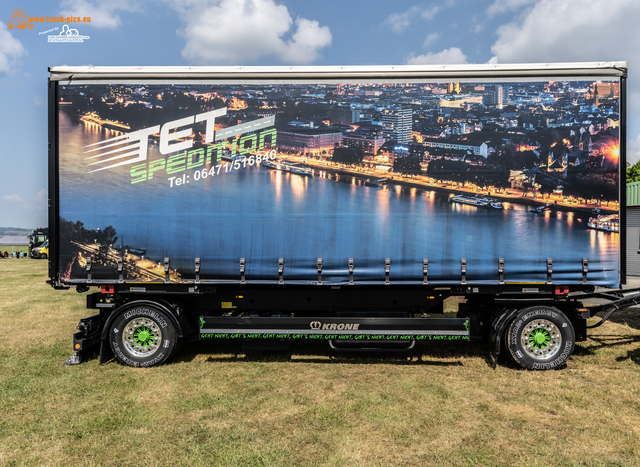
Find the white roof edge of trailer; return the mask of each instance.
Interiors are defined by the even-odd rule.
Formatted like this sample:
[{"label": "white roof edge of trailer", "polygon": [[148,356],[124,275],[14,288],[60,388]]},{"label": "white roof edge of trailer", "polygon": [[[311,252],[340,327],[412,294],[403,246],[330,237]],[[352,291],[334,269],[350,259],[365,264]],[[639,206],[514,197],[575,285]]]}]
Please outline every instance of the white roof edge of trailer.
[{"label": "white roof edge of trailer", "polygon": [[114,79],[121,78],[153,78],[158,79],[171,77],[183,79],[199,78],[300,78],[357,77],[361,78],[372,77],[443,77],[455,75],[461,77],[513,76],[517,77],[558,75],[575,76],[621,76],[626,73],[627,61],[603,62],[533,63],[509,64],[466,64],[444,65],[391,65],[367,66],[192,66],[49,66],[50,80],[75,80],[109,78]]}]

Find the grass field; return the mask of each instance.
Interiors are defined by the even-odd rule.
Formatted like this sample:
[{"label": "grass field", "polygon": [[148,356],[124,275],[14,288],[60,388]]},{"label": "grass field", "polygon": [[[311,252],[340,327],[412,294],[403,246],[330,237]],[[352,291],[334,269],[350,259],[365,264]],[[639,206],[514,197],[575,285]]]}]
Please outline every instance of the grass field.
[{"label": "grass field", "polygon": [[622,313],[622,318],[594,329],[588,342],[579,343],[566,368],[554,372],[525,372],[505,363],[494,370],[487,364],[485,346],[465,343],[422,346],[410,354],[386,356],[347,356],[331,353],[324,345],[296,344],[287,352],[243,352],[238,344],[202,343],[183,349],[165,366],[148,369],[125,368],[113,361],[101,366],[95,357],[79,366],[65,367],[61,365],[71,354],[71,337],[79,318],[91,314],[84,308],[85,296],[72,291],[55,291],[46,285],[46,261],[28,260],[0,260],[0,465],[165,466],[217,465],[224,466],[442,466],[640,466],[640,321],[634,312]]}]

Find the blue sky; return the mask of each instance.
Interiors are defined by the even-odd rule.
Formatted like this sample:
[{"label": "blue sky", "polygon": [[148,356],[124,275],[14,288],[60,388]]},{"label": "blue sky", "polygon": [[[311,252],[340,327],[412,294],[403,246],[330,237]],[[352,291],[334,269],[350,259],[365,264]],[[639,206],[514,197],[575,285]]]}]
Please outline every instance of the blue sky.
[{"label": "blue sky", "polygon": [[[0,6],[0,133],[3,142],[0,150],[0,225],[30,228],[47,225],[47,67],[63,65],[131,66],[238,65],[382,65],[408,64],[563,62],[625,60],[629,62],[628,158],[632,163],[640,159],[640,55],[639,1],[635,0],[451,0],[421,3],[412,1],[278,0],[113,0],[9,1]],[[9,30],[7,24],[16,8],[22,8],[28,16],[91,16],[91,23],[72,23],[80,35],[89,36],[83,43],[49,43],[46,36],[61,31],[46,32],[62,23],[35,23],[32,30]]]}]

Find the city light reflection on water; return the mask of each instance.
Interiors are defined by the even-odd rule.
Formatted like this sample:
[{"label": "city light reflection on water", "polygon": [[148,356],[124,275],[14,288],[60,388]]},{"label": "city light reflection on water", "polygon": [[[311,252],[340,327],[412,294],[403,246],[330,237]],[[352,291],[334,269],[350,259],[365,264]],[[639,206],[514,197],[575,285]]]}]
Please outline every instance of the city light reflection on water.
[{"label": "city light reflection on water", "polygon": [[303,177],[288,173],[284,175],[288,181],[291,185],[291,190],[293,197],[297,204],[303,201],[304,196],[308,183],[308,177]]},{"label": "city light reflection on water", "polygon": [[274,180],[275,197],[274,200],[277,206],[281,203],[282,199],[283,172],[279,171],[274,171],[270,173],[270,178],[273,178]]}]

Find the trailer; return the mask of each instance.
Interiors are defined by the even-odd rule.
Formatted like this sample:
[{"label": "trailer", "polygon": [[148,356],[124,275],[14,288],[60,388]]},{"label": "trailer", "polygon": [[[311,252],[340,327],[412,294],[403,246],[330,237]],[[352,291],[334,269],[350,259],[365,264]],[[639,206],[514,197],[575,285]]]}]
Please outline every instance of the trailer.
[{"label": "trailer", "polygon": [[[587,319],[597,312],[637,302],[640,292],[620,290],[625,281],[625,191],[620,172],[626,165],[626,62],[556,64],[334,67],[53,67],[49,68],[49,283],[56,289],[74,288],[87,296],[87,308],[96,311],[79,323],[69,364],[77,364],[98,345],[101,364],[115,357],[122,364],[143,368],[164,363],[186,342],[204,339],[242,341],[250,345],[285,345],[292,340],[323,340],[337,351],[410,349],[418,342],[485,340],[494,366],[504,356],[525,369],[540,370],[563,368],[578,341],[587,339]],[[450,297],[462,297],[456,317],[443,317],[443,302]],[[593,219],[605,218],[610,229],[592,228]],[[609,303],[586,308],[593,296]]]}]

